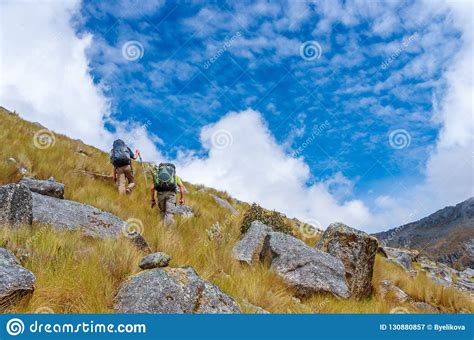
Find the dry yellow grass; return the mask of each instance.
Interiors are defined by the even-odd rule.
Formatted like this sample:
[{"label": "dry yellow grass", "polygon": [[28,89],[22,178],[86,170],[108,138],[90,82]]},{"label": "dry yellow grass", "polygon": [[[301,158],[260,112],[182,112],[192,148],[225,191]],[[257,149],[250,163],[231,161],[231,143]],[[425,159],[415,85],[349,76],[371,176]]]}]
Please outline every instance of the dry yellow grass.
[{"label": "dry yellow grass", "polygon": [[[119,196],[113,183],[79,175],[76,171],[84,169],[98,173],[112,173],[107,154],[94,148],[57,134],[54,146],[43,150],[33,147],[33,136],[40,128],[0,109],[0,118],[2,125],[0,132],[0,184],[15,182],[21,178],[14,164],[4,161],[12,156],[31,171],[32,175],[45,179],[52,176],[66,185],[66,198],[90,204],[115,214],[125,220],[132,218],[140,219],[144,226],[144,236],[154,251],[164,251],[172,256],[171,266],[191,265],[204,278],[209,280],[240,302],[247,301],[274,313],[388,313],[397,303],[374,296],[366,301],[341,300],[327,295],[318,295],[301,302],[292,298],[292,292],[264,266],[248,267],[235,262],[230,255],[233,246],[240,236],[241,217],[233,217],[224,209],[218,206],[208,193],[197,191],[201,187],[186,183],[188,189],[187,202],[196,211],[193,219],[177,219],[176,225],[166,229],[158,217],[158,210],[149,208],[149,192],[145,185],[139,164],[135,164],[137,190],[130,196]],[[104,241],[85,238],[77,232],[65,232],[38,225],[31,228],[12,229],[0,228],[0,245],[14,251],[21,247],[34,255],[23,264],[37,276],[36,290],[33,296],[10,311],[22,313],[31,313],[45,307],[57,313],[112,313],[113,298],[121,282],[128,276],[139,271],[138,263],[142,256],[126,239]],[[444,289],[421,277],[413,279],[395,265],[378,258],[376,263],[373,283],[375,287],[384,279],[390,279],[417,299],[438,305],[448,312],[467,311],[472,313],[474,309],[471,298],[457,291]],[[222,229],[222,238],[209,241],[207,230],[218,222]],[[242,212],[248,205],[234,204]],[[76,153],[80,149],[88,153],[89,157]],[[304,240],[312,246],[317,238]],[[222,197],[229,198],[227,194],[213,191]],[[243,306],[243,312],[252,312],[249,308]]]}]

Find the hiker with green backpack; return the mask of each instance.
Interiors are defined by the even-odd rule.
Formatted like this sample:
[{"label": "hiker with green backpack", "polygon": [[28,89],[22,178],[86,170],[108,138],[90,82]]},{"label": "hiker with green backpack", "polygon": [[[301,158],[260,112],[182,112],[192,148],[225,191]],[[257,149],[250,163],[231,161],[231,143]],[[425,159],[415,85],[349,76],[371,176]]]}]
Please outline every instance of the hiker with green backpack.
[{"label": "hiker with green backpack", "polygon": [[158,198],[158,206],[165,225],[170,225],[173,221],[173,217],[176,207],[176,191],[179,190],[180,196],[179,204],[184,204],[184,196],[185,188],[180,177],[176,175],[176,169],[174,164],[170,163],[161,163],[157,168],[156,165],[153,174],[153,186],[151,189],[151,207],[154,208],[156,204],[155,193],[156,191]]},{"label": "hiker with green backpack", "polygon": [[136,150],[135,155],[131,150],[122,140],[119,139],[113,142],[113,147],[110,153],[110,160],[114,168],[114,175],[113,173],[114,182],[117,183],[119,194],[130,194],[135,186],[135,182],[134,177],[132,166],[132,160],[136,160],[140,155],[139,150]]}]

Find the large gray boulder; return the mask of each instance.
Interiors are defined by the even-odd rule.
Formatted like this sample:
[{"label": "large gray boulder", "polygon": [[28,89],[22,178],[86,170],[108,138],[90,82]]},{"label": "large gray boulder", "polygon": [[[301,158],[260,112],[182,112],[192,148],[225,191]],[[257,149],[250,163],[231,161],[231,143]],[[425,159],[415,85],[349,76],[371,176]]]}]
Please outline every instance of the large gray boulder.
[{"label": "large gray boulder", "polygon": [[231,213],[231,214],[235,216],[239,214],[237,210],[227,201],[213,194],[210,195],[214,198],[214,199],[218,205],[225,209],[229,210]]},{"label": "large gray boulder", "polygon": [[115,299],[115,311],[121,313],[178,314],[217,314],[240,313],[240,307],[231,297],[222,292],[219,288],[208,282],[200,278],[191,266],[181,268],[158,268],[142,272],[132,277],[123,283]]},{"label": "large gray boulder", "polygon": [[9,184],[7,185],[0,186],[0,226],[7,226],[16,227],[24,225],[31,225],[33,220],[32,203],[32,195],[30,190],[26,186],[18,184]]},{"label": "large gray boulder", "polygon": [[328,253],[341,260],[344,265],[346,278],[352,297],[356,299],[363,299],[369,297],[372,291],[372,279],[376,253],[378,248],[378,243],[377,239],[361,231],[349,227],[341,223],[333,223],[325,231],[317,245],[318,249]]},{"label": "large gray boulder", "polygon": [[34,292],[35,277],[32,272],[24,268],[19,264],[19,260],[9,251],[3,248],[0,248],[0,312],[17,303],[24,297]]},{"label": "large gray boulder", "polygon": [[40,194],[58,198],[63,199],[64,197],[64,188],[65,188],[64,184],[56,182],[53,177],[47,180],[40,180],[29,177],[23,177],[19,184],[23,184],[26,186],[32,191]]},{"label": "large gray boulder", "polygon": [[276,232],[272,232],[266,236],[261,255],[263,261],[270,264],[272,270],[277,274],[290,286],[294,288],[297,296],[306,297],[316,292],[327,292],[343,298],[348,298],[350,294],[345,277],[345,270],[342,262],[338,259],[329,254],[308,246],[302,241],[284,233]]},{"label": "large gray boulder", "polygon": [[251,265],[260,260],[260,256],[266,236],[273,231],[272,228],[266,225],[259,221],[252,222],[250,227],[241,240],[237,242],[232,251],[232,256],[241,262]]},{"label": "large gray boulder", "polygon": [[47,224],[59,229],[70,230],[82,230],[85,235],[88,236],[103,238],[114,238],[119,236],[121,232],[127,229],[127,223],[111,213],[105,212],[92,206],[72,201],[60,199],[35,193],[32,193],[33,201],[33,218],[35,222]]}]

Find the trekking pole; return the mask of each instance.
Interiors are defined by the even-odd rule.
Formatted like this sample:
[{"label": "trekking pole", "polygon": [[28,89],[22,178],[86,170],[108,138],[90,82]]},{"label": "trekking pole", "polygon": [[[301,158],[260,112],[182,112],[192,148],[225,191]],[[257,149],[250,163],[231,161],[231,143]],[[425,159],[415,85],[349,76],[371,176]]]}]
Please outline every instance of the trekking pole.
[{"label": "trekking pole", "polygon": [[139,154],[139,158],[143,173],[146,185],[147,189],[148,188],[148,184],[146,175],[145,170],[144,168],[142,159],[141,154]]}]

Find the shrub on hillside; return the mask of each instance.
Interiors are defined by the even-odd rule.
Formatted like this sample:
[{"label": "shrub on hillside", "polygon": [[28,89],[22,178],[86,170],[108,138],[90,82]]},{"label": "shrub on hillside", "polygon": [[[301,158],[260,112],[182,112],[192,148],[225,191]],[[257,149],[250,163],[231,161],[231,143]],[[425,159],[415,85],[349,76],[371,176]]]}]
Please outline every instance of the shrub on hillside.
[{"label": "shrub on hillside", "polygon": [[271,227],[274,231],[282,232],[287,234],[294,235],[290,224],[287,220],[284,215],[276,211],[269,211],[263,208],[254,202],[251,207],[247,211],[244,216],[243,221],[241,227],[241,232],[242,234],[246,233],[250,226],[252,222],[258,220],[267,225]]}]

